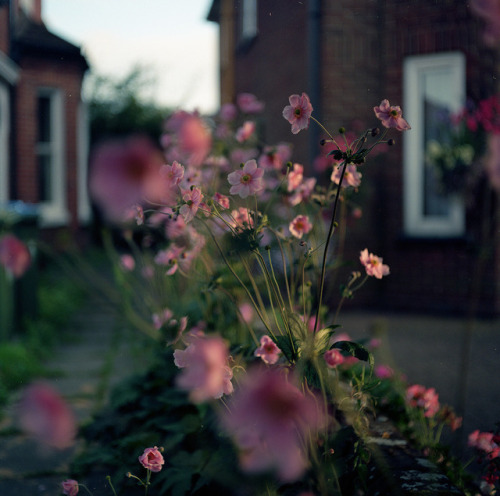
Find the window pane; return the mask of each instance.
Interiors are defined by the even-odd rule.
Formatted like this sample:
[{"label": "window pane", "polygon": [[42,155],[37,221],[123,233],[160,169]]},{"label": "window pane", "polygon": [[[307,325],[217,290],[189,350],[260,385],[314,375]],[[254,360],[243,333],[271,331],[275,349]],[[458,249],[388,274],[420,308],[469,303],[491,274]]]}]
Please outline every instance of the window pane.
[{"label": "window pane", "polygon": [[50,142],[51,138],[51,100],[49,96],[39,96],[38,101],[37,111],[38,129],[38,142]]}]

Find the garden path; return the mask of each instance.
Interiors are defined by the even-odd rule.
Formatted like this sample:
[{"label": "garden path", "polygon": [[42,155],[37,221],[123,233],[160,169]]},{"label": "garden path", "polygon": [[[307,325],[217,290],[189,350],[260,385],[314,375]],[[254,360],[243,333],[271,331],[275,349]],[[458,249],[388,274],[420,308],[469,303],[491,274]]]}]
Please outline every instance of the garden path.
[{"label": "garden path", "polygon": [[[75,413],[79,423],[86,423],[91,417],[93,412],[103,406],[111,386],[134,371],[135,356],[122,338],[123,334],[117,326],[118,319],[112,309],[95,298],[91,298],[74,316],[64,334],[69,337],[56,349],[47,366],[54,372],[53,377],[45,380],[61,394]],[[2,433],[0,437],[0,496],[49,495],[53,496],[61,494],[60,483],[68,477],[69,463],[79,448],[79,442],[73,448],[58,450],[43,446],[20,432],[17,428],[15,402],[8,410],[0,426]]]}]

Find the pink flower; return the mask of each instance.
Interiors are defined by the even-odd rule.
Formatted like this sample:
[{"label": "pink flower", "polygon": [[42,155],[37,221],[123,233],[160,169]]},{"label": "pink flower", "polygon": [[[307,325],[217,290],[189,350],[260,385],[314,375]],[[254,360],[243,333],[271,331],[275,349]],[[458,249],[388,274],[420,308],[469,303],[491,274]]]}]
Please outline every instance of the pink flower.
[{"label": "pink flower", "polygon": [[255,194],[262,190],[263,186],[262,181],[264,170],[258,167],[256,161],[252,159],[246,162],[242,168],[229,174],[228,176],[228,180],[231,185],[230,194],[239,194],[241,198],[245,198],[251,194]]},{"label": "pink flower", "polygon": [[236,140],[240,143],[242,143],[246,141],[254,134],[256,127],[256,125],[254,121],[245,121],[241,127],[236,131]]},{"label": "pink flower", "polygon": [[288,174],[288,183],[287,190],[290,192],[298,188],[298,186],[302,183],[303,177],[303,169],[304,169],[302,165],[297,163],[293,163],[293,168]]},{"label": "pink flower", "polygon": [[383,264],[383,259],[371,253],[369,253],[367,249],[360,252],[360,262],[364,265],[366,272],[368,276],[373,276],[380,279],[390,273],[389,266]]},{"label": "pink flower", "polygon": [[292,133],[295,134],[299,133],[303,129],[307,129],[309,125],[309,120],[311,116],[313,109],[308,96],[305,92],[300,96],[295,94],[290,96],[289,99],[290,105],[285,107],[283,111],[283,116],[292,126]]},{"label": "pink flower", "polygon": [[259,166],[260,166],[266,169],[274,169],[278,170],[282,168],[285,163],[290,159],[291,155],[291,148],[290,144],[285,143],[281,143],[275,146],[266,146],[264,149],[262,154],[259,158]]},{"label": "pink flower", "polygon": [[470,4],[472,12],[485,21],[486,25],[483,35],[484,42],[489,46],[494,47],[500,40],[500,2],[497,0],[472,0]]},{"label": "pink flower", "polygon": [[258,100],[254,94],[248,93],[241,93],[237,95],[237,104],[242,112],[249,114],[254,114],[262,112],[264,108],[264,103]]},{"label": "pink flower", "polygon": [[201,336],[192,340],[185,350],[175,350],[174,355],[175,366],[184,369],[177,379],[177,384],[179,388],[190,392],[190,399],[197,404],[213,398],[220,398],[224,394],[230,394],[234,391],[231,381],[233,375],[232,370],[228,365],[228,348],[223,339],[217,336],[211,337]]},{"label": "pink flower", "polygon": [[16,278],[21,277],[29,267],[31,263],[31,255],[26,245],[14,235],[10,234],[6,234],[0,238],[0,264]]},{"label": "pink flower", "polygon": [[212,138],[208,128],[200,117],[196,112],[191,113],[184,111],[176,111],[169,119],[165,125],[167,131],[174,133],[176,139],[173,140],[177,156],[185,163],[195,167],[201,165],[209,153],[212,145]]},{"label": "pink flower", "polygon": [[377,365],[374,370],[375,376],[379,378],[380,379],[388,379],[394,376],[394,372],[391,367],[387,366],[388,365],[380,364],[382,365]]},{"label": "pink flower", "polygon": [[220,117],[223,121],[232,121],[236,118],[238,110],[237,109],[235,105],[231,103],[226,103],[222,105],[219,113]]},{"label": "pink flower", "polygon": [[179,212],[182,216],[186,223],[190,222],[195,216],[202,201],[203,195],[198,187],[193,187],[189,190],[184,192],[183,199],[185,203],[180,207]]},{"label": "pink flower", "polygon": [[299,204],[303,201],[305,201],[309,199],[313,191],[316,184],[316,178],[308,178],[301,183],[294,191],[293,193],[289,198],[289,202],[293,207]]},{"label": "pink flower", "polygon": [[79,486],[77,481],[75,480],[69,479],[61,483],[62,489],[63,494],[67,496],[75,496],[78,494],[79,490]]},{"label": "pink flower", "polygon": [[324,424],[324,418],[321,412],[320,404],[312,394],[304,395],[281,370],[273,368],[257,367],[250,370],[241,380],[240,387],[230,402],[229,407],[221,419],[223,426],[232,437],[240,450],[240,465],[244,471],[256,473],[274,469],[282,481],[291,482],[301,478],[308,465],[308,457],[306,450],[308,435],[314,435]]},{"label": "pink flower", "polygon": [[35,437],[38,441],[59,449],[64,449],[69,447],[73,444],[76,433],[76,421],[73,413],[58,393],[52,387],[44,383],[40,382],[33,384],[26,389],[23,394],[19,404],[19,418],[21,426],[23,430]]},{"label": "pink flower", "polygon": [[128,254],[125,254],[120,257],[120,265],[123,270],[128,271],[133,271],[135,267],[135,260],[132,256]]},{"label": "pink flower", "polygon": [[255,350],[254,355],[261,358],[264,363],[269,364],[275,364],[279,359],[281,353],[280,349],[269,336],[265,335],[260,338],[260,347]]},{"label": "pink flower", "polygon": [[489,459],[496,458],[500,456],[500,447],[498,443],[499,438],[492,433],[488,432],[481,432],[478,430],[476,430],[468,436],[468,445],[486,453]]},{"label": "pink flower", "polygon": [[421,385],[413,385],[408,387],[406,393],[406,398],[408,403],[411,407],[424,409],[424,417],[432,417],[439,411],[440,407],[438,400],[438,396],[434,388],[427,389]]},{"label": "pink flower", "polygon": [[170,205],[175,203],[177,191],[166,181],[161,181],[160,170],[163,164],[163,159],[160,153],[148,139],[136,136],[123,141],[108,142],[98,147],[93,154],[90,175],[89,187],[92,197],[108,218],[115,221],[122,221],[128,208],[148,201]]},{"label": "pink flower", "polygon": [[155,328],[155,329],[159,330],[165,323],[171,320],[173,316],[173,312],[170,309],[166,308],[160,313],[154,313],[152,316],[153,324]]},{"label": "pink flower", "polygon": [[213,196],[212,199],[217,203],[224,209],[228,209],[230,206],[230,201],[228,197],[220,193],[216,192]]},{"label": "pink flower", "polygon": [[339,350],[335,348],[333,348],[325,352],[324,357],[326,363],[329,368],[335,368],[339,365],[343,364],[345,360],[345,358]]},{"label": "pink flower", "polygon": [[311,231],[313,226],[310,222],[308,216],[298,215],[293,219],[289,225],[289,229],[291,234],[296,238],[301,239],[305,233],[306,234]]},{"label": "pink flower", "polygon": [[155,445],[154,447],[146,448],[141,456],[138,458],[143,467],[152,472],[160,472],[164,463],[164,459],[159,449]]},{"label": "pink flower", "polygon": [[[348,164],[346,168],[342,182],[342,187],[346,187],[350,186],[356,188],[360,186],[362,174],[357,171],[357,167],[353,164]],[[341,176],[342,171],[342,167],[334,167],[331,176],[331,181],[335,183],[335,184],[339,184]]]},{"label": "pink flower", "polygon": [[402,116],[402,112],[400,106],[390,106],[389,100],[385,99],[381,102],[380,106],[374,107],[374,111],[377,118],[381,120],[383,126],[387,128],[395,128],[400,131],[408,130],[412,128],[410,126],[407,122]]},{"label": "pink flower", "polygon": [[160,171],[160,175],[165,178],[173,185],[178,185],[182,181],[184,174],[184,167],[175,160],[172,165],[166,164],[161,167]]},{"label": "pink flower", "polygon": [[228,223],[235,229],[243,229],[252,228],[254,224],[253,212],[244,207],[240,207],[236,210],[233,210],[229,219],[228,218]]},{"label": "pink flower", "polygon": [[248,303],[244,302],[239,307],[239,311],[244,322],[248,323],[249,325],[252,321],[254,317],[254,309],[252,305]]}]

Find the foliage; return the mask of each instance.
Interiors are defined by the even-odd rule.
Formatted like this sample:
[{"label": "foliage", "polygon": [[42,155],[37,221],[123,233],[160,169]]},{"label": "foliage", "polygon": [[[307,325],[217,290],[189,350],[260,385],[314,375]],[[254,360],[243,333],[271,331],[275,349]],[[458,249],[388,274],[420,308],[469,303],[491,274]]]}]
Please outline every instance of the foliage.
[{"label": "foliage", "polygon": [[132,68],[130,72],[121,78],[114,78],[102,75],[90,75],[86,90],[90,115],[91,137],[91,143],[96,143],[108,138],[123,136],[135,132],[145,133],[154,139],[158,138],[162,131],[162,125],[165,118],[169,113],[167,109],[160,108],[147,98],[147,91],[153,88],[155,82],[150,70],[145,67],[139,66]]}]

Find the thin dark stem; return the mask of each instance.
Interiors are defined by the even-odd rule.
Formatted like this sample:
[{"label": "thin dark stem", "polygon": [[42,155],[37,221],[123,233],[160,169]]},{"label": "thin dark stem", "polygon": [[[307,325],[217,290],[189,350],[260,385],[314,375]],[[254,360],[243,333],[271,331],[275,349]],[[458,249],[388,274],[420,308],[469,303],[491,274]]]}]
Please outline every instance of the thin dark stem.
[{"label": "thin dark stem", "polygon": [[344,161],[342,167],[342,171],[338,186],[333,208],[332,217],[328,233],[326,240],[325,245],[322,264],[321,274],[319,282],[319,294],[314,327],[314,333],[316,333],[318,325],[320,311],[322,303],[326,268],[326,264],[329,246],[335,227],[335,222],[336,212],[342,184],[346,169],[347,165],[347,161]]}]

